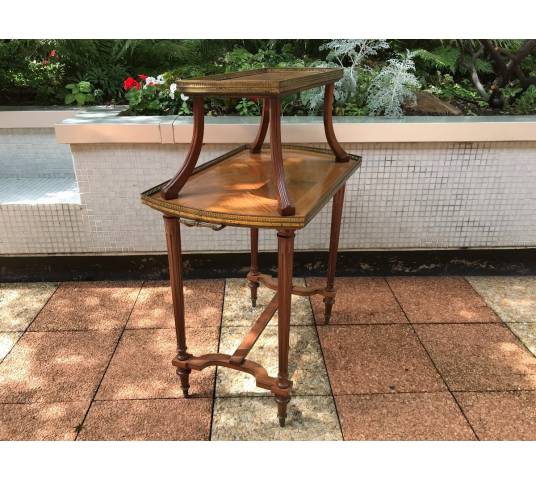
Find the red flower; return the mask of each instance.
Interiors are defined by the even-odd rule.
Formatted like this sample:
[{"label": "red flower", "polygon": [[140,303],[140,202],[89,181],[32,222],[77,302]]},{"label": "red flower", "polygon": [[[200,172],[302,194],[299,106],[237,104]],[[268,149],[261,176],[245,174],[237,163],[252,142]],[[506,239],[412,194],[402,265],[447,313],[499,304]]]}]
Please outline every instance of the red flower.
[{"label": "red flower", "polygon": [[136,88],[136,90],[139,90],[141,86],[140,83],[133,78],[131,77],[129,77],[124,81],[123,86],[126,91],[127,91],[133,88]]},{"label": "red flower", "polygon": [[50,52],[48,56],[49,58],[54,57],[58,56],[57,55],[57,53],[55,49],[54,49],[51,51]]},{"label": "red flower", "polygon": [[250,97],[249,97],[251,101],[257,102],[259,99],[259,97],[257,96],[252,96]]},{"label": "red flower", "polygon": [[140,80],[145,81],[147,79],[147,75],[141,74],[139,74],[138,77]]}]

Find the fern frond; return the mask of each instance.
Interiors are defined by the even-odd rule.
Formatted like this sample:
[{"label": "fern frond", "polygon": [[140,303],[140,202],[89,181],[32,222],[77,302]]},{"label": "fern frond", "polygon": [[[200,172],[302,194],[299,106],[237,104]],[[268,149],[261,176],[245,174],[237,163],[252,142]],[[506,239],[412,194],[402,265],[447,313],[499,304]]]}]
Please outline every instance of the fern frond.
[{"label": "fern frond", "polygon": [[430,51],[423,49],[418,49],[414,51],[415,56],[430,65],[440,70],[449,70],[453,73],[455,73],[460,56],[460,52],[457,48],[448,46],[443,46]]}]

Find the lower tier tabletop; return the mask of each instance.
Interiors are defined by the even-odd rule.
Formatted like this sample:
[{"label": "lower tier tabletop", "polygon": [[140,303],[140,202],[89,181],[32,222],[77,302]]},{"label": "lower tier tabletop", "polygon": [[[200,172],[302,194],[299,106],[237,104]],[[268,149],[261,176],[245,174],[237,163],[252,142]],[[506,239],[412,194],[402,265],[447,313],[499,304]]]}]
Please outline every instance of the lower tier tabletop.
[{"label": "lower tier tabletop", "polygon": [[330,199],[360,165],[362,159],[358,156],[350,155],[350,160],[346,162],[335,162],[335,156],[331,151],[311,147],[287,145],[283,146],[283,160],[286,184],[292,203],[295,207],[295,215],[283,216],[279,214],[277,191],[273,178],[273,171],[270,148],[264,146],[260,153],[251,153],[248,145],[243,145],[196,168],[180,192],[177,199],[165,200],[160,191],[168,182],[163,183],[143,193],[142,202],[155,209],[169,215],[207,223],[248,227],[283,228],[297,229],[303,228]]}]

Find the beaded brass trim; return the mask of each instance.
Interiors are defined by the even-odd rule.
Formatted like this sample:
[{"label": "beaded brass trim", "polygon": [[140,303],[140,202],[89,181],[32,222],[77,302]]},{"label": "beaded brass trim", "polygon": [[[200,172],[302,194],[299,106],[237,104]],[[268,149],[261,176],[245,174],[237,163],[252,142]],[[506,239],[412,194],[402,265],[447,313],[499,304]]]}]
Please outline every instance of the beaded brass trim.
[{"label": "beaded brass trim", "polygon": [[[187,79],[180,79],[175,82],[179,90],[184,93],[203,95],[236,95],[240,96],[257,95],[278,95],[305,90],[337,81],[342,77],[342,69],[338,68],[264,68],[262,69],[252,70]],[[278,80],[248,80],[247,77],[263,73],[281,73],[282,78]],[[307,75],[295,78],[284,78],[284,72],[293,72],[314,73],[314,75]]]},{"label": "beaded brass trim", "polygon": [[[175,204],[171,201],[158,199],[151,197],[170,181],[168,180],[146,191],[141,194],[141,202],[161,212],[181,218],[222,225],[249,227],[299,229],[303,228],[318,212],[361,164],[361,157],[350,153],[350,161],[355,161],[355,166],[342,177],[332,190],[328,191],[319,201],[314,210],[306,216],[253,216],[209,211],[187,207]],[[234,155],[249,148],[248,144],[244,144],[194,169],[193,175]],[[302,145],[282,144],[282,146],[291,149],[332,155],[335,162],[335,156],[331,150]],[[262,146],[263,151],[269,150],[269,146]]]}]

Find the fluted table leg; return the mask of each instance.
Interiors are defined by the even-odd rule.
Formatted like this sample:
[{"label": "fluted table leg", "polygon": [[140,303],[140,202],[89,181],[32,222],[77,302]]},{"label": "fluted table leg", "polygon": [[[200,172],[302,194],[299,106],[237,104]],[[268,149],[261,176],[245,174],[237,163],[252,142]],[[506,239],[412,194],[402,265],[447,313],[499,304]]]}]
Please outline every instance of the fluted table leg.
[{"label": "fluted table leg", "polygon": [[280,230],[277,235],[278,239],[278,350],[279,348],[278,357],[279,365],[277,386],[287,390],[287,395],[276,395],[276,400],[278,407],[278,416],[280,425],[284,427],[286,418],[287,406],[290,399],[290,390],[291,384],[289,380],[288,365],[291,304],[292,281],[293,269],[294,233],[292,230]]},{"label": "fluted table leg", "polygon": [[[164,216],[168,256],[170,283],[172,295],[174,317],[177,341],[177,359],[182,360],[188,360],[191,356],[187,351],[185,327],[184,300],[182,270],[180,226],[179,218]],[[192,369],[186,368],[177,368],[177,373],[179,376],[184,397],[189,397],[189,376]]]},{"label": "fluted table leg", "polygon": [[[258,228],[251,228],[250,232],[251,244],[251,254],[250,275],[259,275],[258,262]],[[251,292],[251,296],[252,306],[256,308],[257,296],[257,291],[259,286],[259,282],[250,280],[248,283]]]}]

